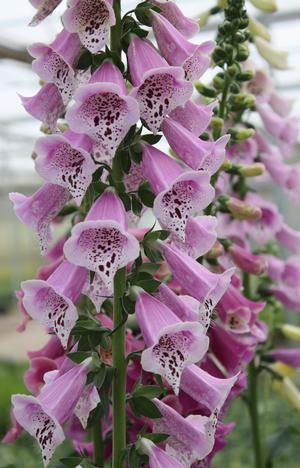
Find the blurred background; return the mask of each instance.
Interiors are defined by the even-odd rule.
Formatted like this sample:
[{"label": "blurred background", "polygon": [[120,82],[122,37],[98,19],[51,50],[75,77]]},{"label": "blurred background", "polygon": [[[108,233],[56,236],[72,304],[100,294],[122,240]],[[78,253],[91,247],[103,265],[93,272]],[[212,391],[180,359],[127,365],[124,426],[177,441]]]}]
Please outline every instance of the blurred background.
[{"label": "blurred background", "polygon": [[[27,114],[21,105],[18,93],[25,96],[30,96],[36,93],[39,87],[38,78],[31,70],[31,59],[26,50],[27,46],[33,42],[50,42],[61,29],[60,14],[65,10],[65,0],[55,12],[35,29],[26,26],[35,12],[28,0],[9,0],[1,10],[0,27],[0,210],[1,214],[0,235],[0,412],[0,438],[4,434],[10,423],[9,412],[10,393],[23,392],[22,373],[26,367],[26,351],[37,349],[46,341],[46,336],[37,324],[30,323],[26,332],[21,334],[15,330],[21,319],[17,309],[14,291],[19,289],[20,281],[33,277],[37,268],[44,261],[40,256],[36,236],[18,221],[13,212],[11,204],[8,199],[8,192],[15,191],[30,195],[42,183],[35,171],[31,155],[35,139],[39,136],[40,123]],[[270,29],[273,44],[279,48],[288,50],[290,55],[290,69],[285,71],[270,70],[278,89],[285,95],[295,97],[294,116],[300,116],[300,52],[299,43],[300,5],[299,0],[277,0],[279,11],[274,14],[263,14],[249,5],[249,11]],[[272,435],[273,427],[280,419],[283,430],[283,437],[288,435],[283,448],[276,458],[275,466],[300,467],[299,436],[289,429],[289,422],[298,415],[291,415],[289,408],[271,396],[271,390],[267,387],[261,389],[261,394],[268,405],[268,410],[264,428],[266,435],[277,451],[276,434]],[[243,403],[236,402],[226,420],[236,420],[240,426],[240,430],[232,433],[230,447],[223,452],[215,466],[234,468],[242,466],[252,466],[247,416]],[[13,446],[0,445],[0,468],[14,468],[20,466],[20,459],[24,468],[35,468],[40,466],[40,459],[33,442],[23,436],[19,443]],[[291,205],[278,188],[270,194],[279,201],[285,219],[295,228],[300,228],[300,221],[297,208]],[[178,4],[188,16],[194,17],[202,11],[215,5],[215,1],[178,0]],[[219,15],[213,17],[195,40],[203,41],[214,37]],[[136,5],[137,1],[123,0],[124,10],[128,10]],[[268,65],[253,51],[255,60],[267,69]],[[300,161],[299,146],[295,153],[294,158]],[[64,454],[69,452],[68,446],[62,448]],[[294,443],[294,437],[298,437],[298,442]],[[51,466],[61,466],[55,463]]]}]

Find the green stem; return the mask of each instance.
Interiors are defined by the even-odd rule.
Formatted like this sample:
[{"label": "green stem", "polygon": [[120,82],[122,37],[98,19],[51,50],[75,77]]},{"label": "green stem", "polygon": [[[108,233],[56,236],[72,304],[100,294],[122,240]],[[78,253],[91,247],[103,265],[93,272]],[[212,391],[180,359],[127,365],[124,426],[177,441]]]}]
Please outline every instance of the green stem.
[{"label": "green stem", "polygon": [[220,118],[224,119],[225,115],[226,105],[228,92],[230,83],[230,79],[227,72],[225,70],[224,86],[220,103],[218,115]]},{"label": "green stem", "polygon": [[[255,357],[248,366],[248,404],[249,412],[251,423],[251,427],[253,448],[255,460],[255,468],[264,468],[265,464],[264,464],[260,430],[260,421],[258,411],[258,371],[255,364]],[[251,299],[251,277],[249,273],[244,273],[243,281],[244,287],[244,294],[247,298]]]},{"label": "green stem", "polygon": [[116,21],[115,25],[111,28],[111,52],[113,52],[117,54],[120,59],[121,57],[122,48],[121,45],[121,40],[120,40],[122,33],[121,11],[121,0],[113,0],[113,7],[115,15]]},{"label": "green stem", "polygon": [[113,436],[112,434],[113,447],[112,468],[125,468],[124,451],[126,447],[126,369],[125,346],[125,341],[126,323],[120,326],[123,320],[122,311],[121,299],[124,289],[126,274],[125,268],[121,268],[116,274],[114,280],[114,310],[113,314],[114,326],[115,331],[112,336],[112,343],[113,365],[115,371],[112,388],[113,428]]},{"label": "green stem", "polygon": [[93,447],[93,453],[94,457],[93,458],[95,466],[99,468],[103,468],[104,466],[104,445],[102,435],[102,417],[103,416],[99,415],[93,428],[92,427]]}]

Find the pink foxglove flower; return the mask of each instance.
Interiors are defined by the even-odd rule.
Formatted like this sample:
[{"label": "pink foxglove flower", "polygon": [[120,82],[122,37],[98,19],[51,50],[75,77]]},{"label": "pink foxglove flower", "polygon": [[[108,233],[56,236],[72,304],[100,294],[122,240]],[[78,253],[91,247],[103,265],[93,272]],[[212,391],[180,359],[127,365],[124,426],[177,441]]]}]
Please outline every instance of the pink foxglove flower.
[{"label": "pink foxglove flower", "polygon": [[280,116],[284,118],[288,117],[291,112],[293,107],[295,103],[295,99],[292,97],[288,97],[285,95],[280,94],[277,92],[273,90],[270,95],[268,103],[276,113]]},{"label": "pink foxglove flower", "polygon": [[229,286],[231,278],[235,270],[234,268],[225,271],[224,273],[220,274],[213,273],[192,258],[175,247],[164,244],[162,248],[164,256],[171,270],[174,277],[184,289],[192,296],[201,302],[203,313],[207,314],[207,316],[210,316],[211,312],[219,301]]},{"label": "pink foxglove flower", "polygon": [[96,73],[97,81],[93,75],[89,84],[81,86],[74,95],[75,103],[66,113],[66,119],[73,131],[86,134],[92,138],[97,144],[97,149],[100,155],[97,159],[110,162],[117,148],[125,136],[131,126],[137,122],[139,118],[139,114],[138,103],[133,97],[125,95],[126,87],[121,73],[112,62],[108,61],[103,63]]},{"label": "pink foxglove flower", "polygon": [[277,239],[281,244],[292,252],[298,254],[300,254],[300,232],[292,228],[284,223],[282,223],[281,227],[276,233],[276,237]]},{"label": "pink foxglove flower", "polygon": [[184,418],[176,411],[158,399],[153,399],[163,417],[154,420],[154,427],[155,431],[170,434],[166,444],[166,452],[181,462],[185,466],[190,467],[194,462],[203,460],[212,450],[214,443],[214,437],[216,425],[216,413],[209,417],[197,415],[191,415],[186,418]]},{"label": "pink foxglove flower", "polygon": [[51,131],[56,131],[57,120],[62,114],[65,108],[65,106],[60,92],[56,85],[52,83],[45,83],[41,88],[36,95],[30,97],[26,97],[20,96],[23,105],[26,111],[35,118],[39,120],[47,125]]},{"label": "pink foxglove flower", "polygon": [[21,286],[24,293],[23,303],[30,316],[49,329],[53,329],[59,338],[64,348],[66,348],[71,330],[75,324],[78,317],[78,313],[74,304],[78,300],[87,278],[88,272],[84,268],[75,266],[65,260],[46,281],[38,280],[30,280],[22,282]]},{"label": "pink foxglove flower", "polygon": [[162,15],[179,31],[186,37],[189,38],[195,35],[199,30],[199,26],[196,21],[189,18],[185,17],[181,10],[174,1],[166,0],[152,0],[153,4],[158,6]]},{"label": "pink foxglove flower", "polygon": [[[210,178],[208,173],[204,171],[198,173],[193,171],[188,171],[183,168],[173,159],[154,147],[146,144],[143,149],[143,159],[142,166],[143,174],[149,182],[156,196],[154,203],[153,210],[162,227],[172,232],[172,239],[184,243],[186,239],[185,233],[189,219],[207,206],[212,200],[214,196],[214,190],[210,183]],[[190,226],[190,230],[201,231],[201,225],[197,230],[197,226]],[[206,240],[203,244],[205,250]],[[194,240],[190,238],[190,244]]]},{"label": "pink foxglove flower", "polygon": [[186,79],[193,82],[201,77],[208,68],[210,63],[209,53],[213,50],[215,43],[212,41],[208,41],[200,45],[197,45],[190,42],[163,16],[160,13],[152,12],[152,28],[161,53],[170,65],[177,66],[181,66],[184,70]]},{"label": "pink foxglove flower", "polygon": [[192,84],[184,80],[184,72],[182,68],[169,66],[166,60],[162,58],[152,45],[151,43],[138,37],[134,37],[129,46],[127,54],[129,66],[132,82],[135,87],[131,94],[139,103],[141,117],[146,123],[150,130],[155,133],[159,130],[164,117],[177,107],[184,104],[192,95],[193,88]]},{"label": "pink foxglove flower", "polygon": [[38,10],[36,14],[34,16],[29,24],[29,26],[36,26],[41,22],[54,11],[56,7],[60,4],[62,0],[30,0],[30,3]]},{"label": "pink foxglove flower", "polygon": [[200,135],[206,130],[210,122],[213,115],[213,110],[216,106],[216,102],[211,103],[207,105],[197,104],[191,100],[188,100],[183,106],[179,106],[170,113],[171,118],[176,121],[196,136],[198,137]]},{"label": "pink foxglove flower", "polygon": [[206,352],[208,348],[209,341],[201,324],[194,322],[183,322],[165,305],[144,291],[138,293],[135,310],[138,323],[144,338],[146,345],[151,347],[142,352],[141,362],[143,369],[152,372],[162,375],[172,387],[175,394],[178,394],[181,375],[184,369],[191,364],[200,361]]},{"label": "pink foxglove flower", "polygon": [[268,132],[270,132],[275,138],[291,145],[293,145],[296,143],[299,130],[296,119],[288,118],[283,118],[276,114],[272,109],[265,105],[258,105],[257,109],[262,120]]},{"label": "pink foxglove flower", "polygon": [[47,181],[61,186],[66,188],[74,198],[77,204],[80,205],[88,187],[92,180],[92,175],[95,171],[97,167],[93,161],[88,151],[92,146],[92,142],[89,143],[88,138],[82,135],[77,134],[69,130],[65,130],[64,134],[55,134],[39,138],[36,143],[34,150],[37,155],[35,162],[35,166],[38,173]]},{"label": "pink foxglove flower", "polygon": [[228,134],[221,137],[216,141],[206,141],[202,140],[188,130],[178,122],[170,117],[164,119],[162,126],[162,130],[170,146],[183,161],[194,170],[205,170],[212,174],[214,174],[220,167],[225,158],[225,149],[230,137]]},{"label": "pink foxglove flower", "polygon": [[185,468],[180,462],[160,448],[155,445],[151,440],[145,438],[141,438],[139,445],[140,451],[145,454],[149,456],[149,468]]},{"label": "pink foxglove flower", "polygon": [[29,391],[36,395],[39,393],[41,388],[45,383],[44,379],[44,375],[48,372],[52,371],[57,370],[57,365],[55,361],[46,357],[36,357],[32,359],[31,358],[30,367],[25,373],[24,376],[24,382]]},{"label": "pink foxglove flower", "polygon": [[266,272],[268,267],[267,262],[265,258],[261,256],[255,255],[243,248],[236,244],[232,244],[228,250],[231,257],[236,266],[238,266],[241,270],[249,273],[258,276]]},{"label": "pink foxglove flower", "polygon": [[74,33],[78,33],[82,45],[94,54],[98,53],[109,41],[110,31],[110,27],[115,24],[115,15],[112,6],[112,0],[68,0],[69,7],[63,15],[63,24],[67,30]]},{"label": "pink foxglove flower", "polygon": [[14,416],[20,425],[31,435],[36,438],[42,452],[44,466],[47,466],[55,450],[63,441],[65,437],[63,432],[62,425],[72,414],[84,388],[91,358],[89,358],[81,364],[74,366],[68,371],[58,378],[44,386],[38,397],[34,397],[26,395],[13,395],[12,400]]},{"label": "pink foxglove flower", "polygon": [[85,428],[86,430],[88,421],[89,415],[93,409],[95,409],[100,401],[100,398],[97,389],[94,384],[86,385],[82,392],[74,410],[74,413],[80,421],[81,424],[84,430]]},{"label": "pink foxglove flower", "polygon": [[272,357],[275,361],[279,361],[293,368],[298,369],[300,368],[300,348],[276,348],[273,350],[268,352],[267,355],[268,356]]},{"label": "pink foxglove flower", "polygon": [[50,224],[59,213],[69,199],[70,197],[69,191],[63,187],[49,183],[44,183],[37,191],[30,196],[26,196],[22,194],[15,192],[10,193],[9,198],[13,202],[16,215],[21,221],[38,234],[39,241],[42,254],[46,253],[51,236]]},{"label": "pink foxglove flower", "polygon": [[77,34],[72,34],[63,29],[49,46],[42,43],[36,43],[29,47],[29,52],[35,59],[32,65],[34,72],[38,74],[43,81],[55,84],[61,94],[64,104],[67,104],[71,99],[77,85],[75,76],[75,72],[72,67],[73,67],[80,53],[80,43]]},{"label": "pink foxglove flower", "polygon": [[72,230],[71,236],[64,245],[64,252],[67,258],[70,262],[84,267],[96,273],[105,292],[112,289],[113,281],[114,276],[117,270],[125,266],[139,255],[139,243],[133,235],[127,232],[127,219],[125,210],[123,204],[116,194],[111,191],[105,191],[95,202],[92,206],[84,222],[78,223]]}]

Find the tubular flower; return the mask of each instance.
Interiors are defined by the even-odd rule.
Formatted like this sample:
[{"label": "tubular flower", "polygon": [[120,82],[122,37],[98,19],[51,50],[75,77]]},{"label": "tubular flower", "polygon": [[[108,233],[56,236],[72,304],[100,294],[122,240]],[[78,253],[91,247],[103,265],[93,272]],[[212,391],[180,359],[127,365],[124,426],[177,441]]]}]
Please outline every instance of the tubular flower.
[{"label": "tubular flower", "polygon": [[196,246],[197,240],[192,238],[194,231],[201,233],[202,232],[213,230],[215,226],[213,222],[207,222],[205,228],[206,216],[191,224],[191,217],[195,215],[212,201],[214,194],[214,190],[210,183],[209,173],[203,171],[198,173],[193,171],[188,171],[182,168],[176,161],[157,149],[149,145],[145,145],[143,149],[143,156],[142,169],[144,175],[149,182],[156,196],[153,209],[154,213],[162,226],[170,231],[175,242],[185,243],[188,250],[192,249],[205,250],[208,244],[209,249],[211,245],[208,232],[202,243],[200,239]]},{"label": "tubular flower", "polygon": [[84,388],[91,359],[89,358],[81,364],[74,366],[58,378],[44,386],[38,397],[23,395],[13,395],[12,400],[14,416],[19,424],[31,435],[38,441],[42,454],[44,466],[47,466],[55,450],[63,441],[65,437],[62,428],[62,424],[71,417],[74,410]]},{"label": "tubular flower", "polygon": [[41,188],[30,196],[26,196],[16,192],[10,193],[9,197],[13,204],[16,215],[20,220],[38,234],[39,241],[42,254],[46,253],[51,236],[50,225],[53,220],[59,213],[70,197],[69,191],[67,189],[60,186],[49,183],[44,183]]},{"label": "tubular flower", "polygon": [[73,131],[79,133],[83,133],[89,136],[95,141],[98,153],[93,153],[98,160],[111,162],[117,148],[128,131],[130,127],[138,121],[139,117],[138,104],[133,97],[125,95],[126,86],[120,71],[109,61],[103,63],[96,73],[91,79],[89,84],[80,87],[74,95],[75,103],[66,113],[66,119]]},{"label": "tubular flower", "polygon": [[214,41],[208,41],[200,45],[192,44],[165,18],[161,14],[153,12],[152,15],[152,28],[161,53],[170,65],[180,66],[184,69],[185,77],[188,81],[194,81],[200,78],[208,68],[210,63],[210,59],[208,54],[212,51],[215,45]]},{"label": "tubular flower", "polygon": [[194,170],[205,170],[212,174],[214,174],[221,166],[225,158],[225,149],[230,137],[229,135],[224,135],[216,141],[204,141],[197,137],[178,122],[170,117],[164,119],[162,126],[162,130],[170,146],[183,161]]},{"label": "tubular flower", "polygon": [[83,46],[87,48],[91,52],[95,54],[97,53],[108,43],[110,35],[110,27],[115,24],[115,15],[112,6],[112,0],[68,0],[69,7],[64,14],[62,19],[64,25],[67,30],[73,33],[78,33],[79,38]]},{"label": "tubular flower", "polygon": [[78,223],[72,230],[71,236],[64,245],[64,252],[66,257],[70,262],[88,269],[95,272],[101,284],[105,291],[112,288],[113,279],[117,270],[125,266],[139,255],[139,244],[135,237],[127,232],[127,221],[125,209],[120,199],[111,191],[105,191],[96,201],[91,208],[84,222]]},{"label": "tubular flower", "polygon": [[182,105],[191,97],[193,89],[192,84],[184,80],[184,72],[182,68],[169,66],[166,60],[162,58],[152,45],[151,43],[138,37],[134,37],[131,41],[127,53],[129,66],[132,82],[135,87],[131,94],[139,103],[141,117],[146,123],[150,130],[154,133],[158,132],[165,116],[177,107]]},{"label": "tubular flower", "polygon": [[64,134],[55,134],[39,138],[36,143],[34,150],[37,156],[35,160],[35,166],[38,173],[47,181],[58,185],[67,189],[74,198],[77,204],[80,205],[88,187],[92,180],[92,175],[97,168],[89,153],[93,143],[85,136],[77,134],[69,130],[65,130]]},{"label": "tubular flower", "polygon": [[139,292],[136,304],[136,314],[139,326],[143,335],[146,345],[150,347],[142,353],[141,363],[144,370],[161,374],[173,388],[175,394],[178,394],[181,375],[185,367],[193,363],[200,361],[208,349],[208,339],[205,335],[202,325],[196,322],[183,322],[165,305],[145,292]]},{"label": "tubular flower", "polygon": [[168,0],[153,0],[152,3],[158,6],[160,10],[161,15],[162,15],[180,32],[186,37],[189,38],[195,35],[199,31],[199,27],[196,21],[193,20],[184,16],[180,8],[176,4],[175,2]]},{"label": "tubular flower", "polygon": [[152,442],[148,439],[142,437],[139,447],[141,452],[149,456],[149,468],[185,468],[180,462],[160,448],[158,447]]},{"label": "tubular flower", "polygon": [[52,274],[47,281],[37,280],[31,280],[22,282],[21,286],[24,293],[23,303],[29,315],[43,325],[56,333],[65,349],[66,349],[70,332],[79,316],[74,305],[78,300],[84,285],[87,279],[87,269],[75,266],[65,260]]},{"label": "tubular flower", "polygon": [[62,97],[64,104],[67,104],[71,99],[77,84],[73,67],[80,53],[80,43],[76,34],[69,34],[66,30],[62,30],[52,44],[48,45],[41,43],[36,43],[29,47],[29,52],[35,59],[32,65],[33,70],[39,75],[41,79],[48,83],[52,83],[56,85]]},{"label": "tubular flower", "polygon": [[186,418],[184,418],[172,408],[157,399],[153,399],[163,418],[155,419],[154,426],[155,431],[170,434],[166,444],[166,452],[181,462],[185,466],[190,467],[194,462],[203,460],[212,450],[214,443],[214,437],[216,425],[216,414],[213,414],[210,418],[198,415],[191,415]]},{"label": "tubular flower", "polygon": [[30,0],[30,3],[38,10],[32,19],[29,24],[29,26],[36,26],[41,22],[54,11],[56,7],[60,4],[62,0]]}]

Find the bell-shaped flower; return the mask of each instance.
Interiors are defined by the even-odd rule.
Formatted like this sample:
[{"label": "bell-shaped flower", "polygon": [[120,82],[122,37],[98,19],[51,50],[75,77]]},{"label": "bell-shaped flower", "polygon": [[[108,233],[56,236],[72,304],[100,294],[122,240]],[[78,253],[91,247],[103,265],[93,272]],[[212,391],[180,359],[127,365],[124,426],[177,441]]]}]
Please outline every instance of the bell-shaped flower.
[{"label": "bell-shaped flower", "polygon": [[76,265],[82,266],[96,273],[101,280],[104,288],[112,288],[113,280],[115,274],[118,270],[137,258],[139,254],[139,243],[133,235],[127,232],[127,219],[125,210],[122,202],[114,192],[108,190],[101,195],[94,203],[88,213],[85,221],[79,223],[72,228],[71,236],[66,242],[64,246],[64,252],[67,259]]},{"label": "bell-shaped flower", "polygon": [[185,242],[186,237],[185,232],[189,218],[197,214],[211,202],[214,196],[214,190],[210,183],[210,176],[206,171],[198,172],[185,170],[179,163],[159,150],[149,145],[144,145],[143,154],[142,170],[145,177],[149,182],[156,196],[153,208],[154,213],[163,228],[171,231],[174,241]]},{"label": "bell-shaped flower", "polygon": [[182,105],[191,97],[193,90],[193,85],[184,79],[184,70],[180,67],[172,67],[163,59],[150,42],[135,36],[131,41],[127,53],[128,61],[132,83],[135,87],[130,94],[139,102],[141,119],[145,121],[149,129],[154,133],[158,132],[164,117],[177,107]]},{"label": "bell-shaped flower", "polygon": [[194,81],[200,78],[208,68],[210,63],[209,55],[216,44],[212,41],[208,41],[200,45],[197,45],[190,42],[162,15],[152,11],[151,18],[153,31],[159,48],[162,55],[170,65],[177,66],[182,66],[185,73],[185,78],[189,81]]},{"label": "bell-shaped flower", "polygon": [[159,299],[179,317],[183,322],[188,321],[198,321],[204,328],[207,331],[210,325],[211,316],[204,313],[200,302],[190,296],[182,295],[177,295],[170,287],[163,283],[159,287]]},{"label": "bell-shaped flower", "polygon": [[87,278],[88,273],[86,269],[71,264],[65,260],[46,281],[40,280],[30,280],[22,282],[21,286],[24,293],[23,303],[29,315],[34,319],[44,326],[54,331],[65,348],[67,347],[68,339],[71,331],[78,317],[78,313],[74,304],[78,300]]},{"label": "bell-shaped flower", "polygon": [[170,117],[188,130],[196,136],[198,137],[200,135],[206,130],[210,122],[213,115],[213,110],[216,105],[216,101],[206,105],[194,103],[192,100],[188,100],[183,106],[179,106],[170,113]]},{"label": "bell-shaped flower", "polygon": [[74,133],[70,130],[65,130],[64,134],[55,134],[42,137],[37,140],[34,150],[37,156],[35,159],[35,167],[39,175],[47,181],[58,185],[67,189],[74,198],[77,204],[80,205],[88,187],[92,180],[92,175],[95,171],[97,167],[93,161],[89,153],[85,148],[92,148],[92,142],[88,143],[88,137]]},{"label": "bell-shaped flower", "polygon": [[146,344],[148,348],[142,352],[141,363],[144,370],[162,375],[172,387],[176,395],[179,391],[181,374],[185,368],[193,363],[200,361],[207,351],[209,342],[202,325],[196,322],[182,322],[166,305],[142,290],[138,290],[137,295],[136,307],[135,309],[137,320]]},{"label": "bell-shaped flower", "polygon": [[14,416],[19,424],[31,435],[36,439],[41,449],[44,466],[47,466],[56,448],[62,443],[65,438],[62,427],[63,423],[70,418],[81,395],[85,385],[91,359],[89,358],[81,364],[74,366],[60,377],[45,385],[40,393],[37,397],[26,395],[12,395],[13,412]]},{"label": "bell-shaped flower", "polygon": [[174,246],[164,244],[162,247],[162,251],[174,277],[182,287],[189,294],[201,302],[202,306],[201,311],[209,317],[210,317],[212,311],[215,307],[228,288],[235,268],[231,268],[220,274],[213,273],[195,260]]},{"label": "bell-shaped flower", "polygon": [[124,92],[126,89],[122,74],[112,62],[106,60],[96,72],[97,82],[93,74],[89,84],[81,86],[74,95],[75,103],[66,113],[66,119],[71,128],[74,132],[83,133],[92,138],[96,143],[99,156],[94,155],[98,159],[104,161],[110,161],[114,155],[117,148],[127,133],[130,127],[138,121],[139,117],[139,110],[137,101],[132,96],[126,96]]},{"label": "bell-shaped flower", "polygon": [[185,467],[189,467],[197,461],[201,461],[210,453],[213,448],[217,417],[216,413],[209,417],[197,415],[191,415],[185,418],[172,408],[156,398],[153,400],[163,417],[154,420],[154,431],[170,434],[166,444],[166,452],[182,463]]},{"label": "bell-shaped flower", "polygon": [[149,468],[184,468],[184,466],[177,460],[162,449],[157,446],[150,440],[145,438],[141,438],[138,445],[140,452],[149,456]]},{"label": "bell-shaped flower", "polygon": [[291,286],[287,284],[283,283],[279,283],[279,284],[275,286],[270,288],[270,292],[284,305],[289,309],[300,313],[300,294],[299,287]]},{"label": "bell-shaped flower", "polygon": [[266,259],[262,256],[255,255],[243,248],[236,244],[232,244],[229,248],[228,251],[235,265],[239,267],[243,271],[255,275],[259,276],[267,271],[268,267]]},{"label": "bell-shaped flower", "polygon": [[220,300],[216,307],[218,315],[227,329],[239,334],[247,333],[251,333],[263,341],[265,337],[257,326],[257,314],[263,310],[265,306],[265,302],[255,302],[247,298],[240,293],[239,290],[232,285],[231,284]]},{"label": "bell-shaped flower", "polygon": [[298,124],[296,120],[291,118],[282,118],[269,107],[265,105],[257,105],[256,108],[262,120],[267,131],[276,138],[292,145],[296,143],[299,132]]},{"label": "bell-shaped flower", "polygon": [[62,0],[30,0],[30,2],[37,10],[36,14],[33,17],[29,24],[29,26],[37,26],[41,22],[54,11],[56,7],[60,4]]},{"label": "bell-shaped flower", "polygon": [[254,39],[255,45],[260,55],[274,68],[281,70],[285,70],[289,68],[288,61],[288,53],[287,51],[275,48],[267,41],[260,37],[256,36]]},{"label": "bell-shaped flower", "polygon": [[300,254],[300,231],[298,231],[292,228],[284,223],[282,223],[281,227],[276,233],[276,237],[279,242],[285,247],[291,251],[297,254]]},{"label": "bell-shaped flower", "polygon": [[286,365],[295,369],[300,369],[300,348],[274,348],[276,349],[270,351],[267,353],[267,357],[271,357],[274,360],[286,364]]},{"label": "bell-shaped flower", "polygon": [[211,375],[196,365],[191,365],[183,371],[180,385],[180,389],[190,397],[202,407],[206,408],[210,413],[214,413],[216,410],[219,412],[226,400],[237,379],[238,375],[227,378],[218,378]]},{"label": "bell-shaped flower", "polygon": [[25,371],[24,376],[24,382],[26,386],[29,391],[36,395],[40,392],[41,387],[45,384],[44,377],[46,373],[57,370],[57,365],[55,361],[46,357],[36,357],[30,360],[30,367]]},{"label": "bell-shaped flower", "polygon": [[77,33],[83,46],[94,54],[98,53],[109,41],[110,31],[111,26],[115,25],[115,16],[112,4],[112,0],[69,0],[68,3],[69,7],[65,12],[62,18],[65,28],[72,33]]},{"label": "bell-shaped flower", "polygon": [[178,7],[174,1],[166,0],[152,0],[153,4],[159,7],[161,15],[162,15],[180,32],[186,37],[189,38],[195,35],[199,30],[199,26],[196,21],[186,17],[182,12],[180,8]]},{"label": "bell-shaped flower", "polygon": [[22,222],[38,234],[39,241],[42,254],[45,254],[51,237],[50,225],[53,220],[59,213],[69,199],[70,195],[69,191],[63,187],[49,183],[44,183],[37,191],[30,196],[26,196],[16,192],[9,193],[9,197],[13,204],[16,215]]},{"label": "bell-shaped flower", "polygon": [[39,76],[43,80],[47,83],[52,83],[56,85],[62,97],[64,104],[67,104],[71,99],[77,84],[75,76],[75,72],[72,67],[74,66],[80,52],[80,43],[77,34],[72,34],[63,29],[52,43],[48,45],[41,43],[36,43],[29,47],[29,52],[35,59],[32,64],[32,68]]},{"label": "bell-shaped flower", "polygon": [[213,174],[219,169],[225,158],[226,153],[225,150],[230,137],[229,135],[225,135],[214,141],[206,141],[202,140],[192,133],[182,125],[171,117],[164,118],[162,125],[162,130],[172,150],[190,167],[195,170],[205,170],[212,174]]},{"label": "bell-shaped flower", "polygon": [[190,256],[196,259],[210,251],[210,250],[214,245],[217,239],[217,234],[216,229],[217,225],[217,221],[216,217],[212,216],[198,216],[196,217],[189,217],[186,224],[185,233],[185,238],[184,242],[177,241],[175,242],[178,247],[181,250],[185,252]]},{"label": "bell-shaped flower", "polygon": [[40,89],[37,94],[31,97],[20,96],[23,105],[25,109],[30,115],[39,120],[48,126],[51,131],[55,132],[58,118],[61,116],[65,108],[65,106],[60,92],[56,85],[52,83],[45,83]]},{"label": "bell-shaped flower", "polygon": [[74,410],[74,414],[76,415],[80,422],[83,428],[86,429],[88,421],[89,415],[93,409],[95,409],[100,401],[100,398],[97,389],[94,384],[86,385],[82,392]]},{"label": "bell-shaped flower", "polygon": [[295,99],[293,97],[289,97],[285,95],[283,95],[273,90],[270,95],[268,103],[276,113],[280,116],[284,118],[288,117],[291,112],[293,107],[295,103]]}]

